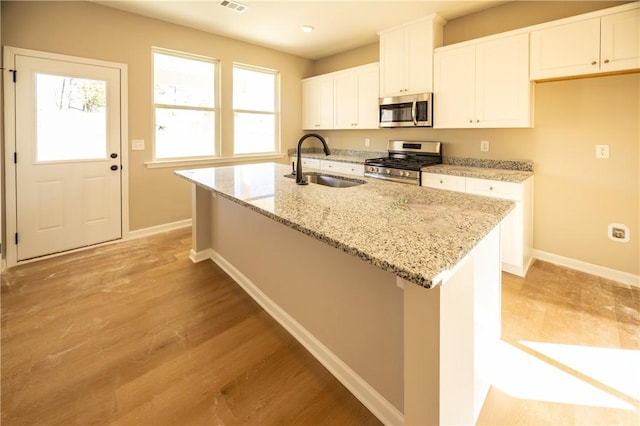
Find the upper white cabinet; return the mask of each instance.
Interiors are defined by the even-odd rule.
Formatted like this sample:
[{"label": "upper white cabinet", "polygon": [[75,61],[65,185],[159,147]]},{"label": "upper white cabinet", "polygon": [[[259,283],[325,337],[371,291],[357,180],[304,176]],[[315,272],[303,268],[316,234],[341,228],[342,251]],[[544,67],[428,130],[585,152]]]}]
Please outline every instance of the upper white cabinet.
[{"label": "upper white cabinet", "polygon": [[333,73],[334,93],[334,129],[378,129],[378,89],[379,71],[378,62],[367,65]]},{"label": "upper white cabinet", "polygon": [[616,13],[562,24],[531,32],[531,60],[530,79],[537,80],[638,69],[640,68],[640,9],[636,8]]},{"label": "upper white cabinet", "polygon": [[380,32],[379,54],[380,62],[380,85],[379,96],[384,97],[433,92],[433,54],[434,48],[442,45],[442,40],[444,20],[435,14],[430,16],[407,24]]},{"label": "upper white cabinet", "polygon": [[532,84],[529,79],[529,43],[528,34],[523,33],[502,38],[486,40],[460,46],[448,46],[436,50],[434,57],[434,128],[479,128],[532,127]]},{"label": "upper white cabinet", "polygon": [[371,129],[378,128],[378,85],[379,71],[378,62],[367,65],[351,68],[345,70],[309,78],[302,80],[303,113],[303,130],[340,129]]},{"label": "upper white cabinet", "polygon": [[312,130],[329,129],[333,128],[333,103],[334,99],[333,88],[333,78],[330,74],[302,80],[302,97],[303,101],[302,120],[302,127],[306,130]]}]

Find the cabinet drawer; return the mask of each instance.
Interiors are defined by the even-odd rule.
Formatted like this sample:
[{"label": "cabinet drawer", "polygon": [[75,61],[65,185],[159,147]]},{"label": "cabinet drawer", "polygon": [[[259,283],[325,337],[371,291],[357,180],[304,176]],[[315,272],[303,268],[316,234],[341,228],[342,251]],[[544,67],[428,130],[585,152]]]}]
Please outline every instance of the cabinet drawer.
[{"label": "cabinet drawer", "polygon": [[466,178],[466,192],[468,193],[512,200],[515,201],[521,201],[523,198],[522,189],[522,185],[517,183],[471,178]]},{"label": "cabinet drawer", "polygon": [[301,160],[303,168],[303,171],[308,168],[319,169],[320,169],[320,165],[321,161],[319,159],[303,158]]},{"label": "cabinet drawer", "polygon": [[363,176],[364,174],[364,165],[362,164],[339,162],[327,160],[320,160],[320,169],[324,171],[331,171],[345,174]]},{"label": "cabinet drawer", "polygon": [[362,164],[348,163],[343,163],[342,168],[342,173],[357,176],[364,176],[364,165]]},{"label": "cabinet drawer", "polygon": [[465,178],[460,176],[447,175],[430,173],[426,173],[422,172],[422,185],[433,188],[449,190],[461,192],[465,192]]}]

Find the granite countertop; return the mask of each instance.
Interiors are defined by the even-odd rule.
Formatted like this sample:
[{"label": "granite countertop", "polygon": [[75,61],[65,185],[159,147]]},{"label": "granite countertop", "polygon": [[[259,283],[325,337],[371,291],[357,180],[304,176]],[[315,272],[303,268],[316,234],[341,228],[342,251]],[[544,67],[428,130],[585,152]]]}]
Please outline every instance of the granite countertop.
[{"label": "granite countertop", "polygon": [[465,166],[459,165],[442,164],[425,167],[421,169],[424,172],[475,178],[516,183],[520,183],[526,180],[533,175],[532,171],[515,170],[507,169]]},{"label": "granite countertop", "polygon": [[235,202],[392,273],[408,281],[427,288],[439,283],[443,273],[451,269],[481,241],[514,207],[514,202],[362,177],[365,184],[348,188],[334,188],[315,184],[297,185],[294,179],[283,176],[291,172],[288,166],[275,163],[259,163],[255,164],[176,171],[177,175]]},{"label": "granite countertop", "polygon": [[[378,158],[387,156],[387,152],[359,151],[355,150],[333,149],[331,150],[332,154],[327,157],[321,149],[311,148],[302,149],[302,158],[311,158],[349,163],[364,164],[365,160],[369,158]],[[297,155],[295,149],[288,152],[290,157],[294,157]]]}]

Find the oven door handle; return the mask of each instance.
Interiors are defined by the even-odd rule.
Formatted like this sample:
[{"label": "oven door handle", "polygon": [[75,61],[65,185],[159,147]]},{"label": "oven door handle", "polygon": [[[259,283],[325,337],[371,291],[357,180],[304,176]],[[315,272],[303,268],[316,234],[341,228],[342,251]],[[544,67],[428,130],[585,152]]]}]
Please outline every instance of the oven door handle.
[{"label": "oven door handle", "polygon": [[414,124],[414,126],[418,126],[417,119],[417,101],[414,100],[412,104],[412,111],[411,109],[412,115],[412,120]]}]

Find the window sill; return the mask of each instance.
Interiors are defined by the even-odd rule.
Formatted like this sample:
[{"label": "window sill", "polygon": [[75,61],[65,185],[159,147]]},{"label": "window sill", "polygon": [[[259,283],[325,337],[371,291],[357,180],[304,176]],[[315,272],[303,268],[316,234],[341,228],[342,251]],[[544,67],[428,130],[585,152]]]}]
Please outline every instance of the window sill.
[{"label": "window sill", "polygon": [[214,165],[236,163],[247,161],[254,161],[278,159],[286,157],[287,155],[283,153],[275,153],[271,154],[240,155],[231,157],[220,157],[201,159],[168,160],[158,160],[145,162],[145,166],[148,168],[161,168],[208,165]]}]

